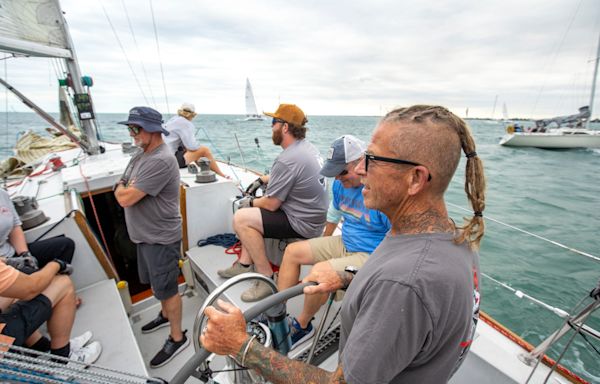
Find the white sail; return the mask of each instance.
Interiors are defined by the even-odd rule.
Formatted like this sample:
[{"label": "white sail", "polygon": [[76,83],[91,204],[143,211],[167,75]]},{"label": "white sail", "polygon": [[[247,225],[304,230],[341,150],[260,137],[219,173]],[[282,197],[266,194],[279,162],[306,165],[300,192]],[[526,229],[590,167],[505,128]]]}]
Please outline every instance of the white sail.
[{"label": "white sail", "polygon": [[245,99],[246,109],[246,120],[263,120],[263,116],[258,113],[251,85],[248,78],[246,81]]},{"label": "white sail", "polygon": [[57,2],[53,0],[0,0],[0,51],[30,56],[72,58],[71,52],[68,48],[68,40],[64,33],[63,23],[64,19],[61,14],[60,8]]},{"label": "white sail", "polygon": [[507,108],[506,103],[503,103],[503,119],[504,121],[508,121],[509,119],[508,111]]}]

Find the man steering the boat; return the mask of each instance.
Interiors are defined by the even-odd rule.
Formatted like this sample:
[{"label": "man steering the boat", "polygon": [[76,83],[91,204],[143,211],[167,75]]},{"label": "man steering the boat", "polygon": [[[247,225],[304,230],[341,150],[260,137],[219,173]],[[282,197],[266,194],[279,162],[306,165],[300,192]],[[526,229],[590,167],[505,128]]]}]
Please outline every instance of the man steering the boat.
[{"label": "man steering the boat", "polygon": [[165,124],[165,129],[170,133],[162,136],[164,141],[176,157],[179,168],[185,168],[188,164],[193,163],[201,157],[207,157],[210,161],[210,169],[222,177],[226,177],[220,169],[209,148],[198,143],[195,137],[195,128],[192,121],[197,115],[194,104],[189,103],[183,103],[177,112],[177,115],[168,120]]},{"label": "man steering the boat", "polygon": [[178,291],[179,263],[182,234],[179,198],[180,174],[176,159],[162,139],[162,134],[169,135],[162,125],[162,115],[157,111],[148,107],[135,107],[130,110],[128,120],[118,123],[127,125],[130,136],[134,138],[135,144],[144,150],[142,154],[132,158],[125,173],[115,189],[115,196],[118,202],[124,209],[127,229],[131,240],[137,247],[137,258],[139,278],[142,283],[150,284],[154,295],[161,303],[161,310],[156,318],[143,326],[142,333],[148,333],[170,325],[170,333],[163,347],[149,363],[152,368],[159,367],[171,361],[173,357],[189,345],[189,340],[186,336],[186,331],[182,331],[182,301]]},{"label": "man steering the boat", "polygon": [[[329,292],[348,287],[341,311],[341,325],[339,365],[333,373],[289,358],[261,345],[247,334],[241,310],[228,303],[218,302],[223,311],[209,306],[205,311],[208,321],[200,342],[209,351],[233,356],[246,367],[257,371],[267,380],[274,383],[297,383],[302,382],[325,383],[446,383],[465,357],[473,338],[478,317],[478,247],[484,232],[482,213],[485,207],[483,164],[476,154],[475,143],[465,122],[443,107],[417,105],[391,111],[378,123],[363,159],[356,168],[364,183],[363,194],[366,207],[381,210],[389,219],[393,228],[357,273],[320,270],[315,266],[304,281],[317,281],[318,285],[304,288],[307,294]],[[459,163],[461,151],[467,156],[465,189],[474,213],[463,227],[457,227],[448,215],[444,195]]]},{"label": "man steering the boat", "polygon": [[[278,291],[284,290],[298,283],[301,266],[324,263],[321,267],[329,267],[342,273],[346,268],[360,268],[390,229],[390,223],[386,216],[379,211],[366,208],[362,194],[363,184],[355,169],[363,157],[367,144],[352,135],[346,135],[338,138],[332,143],[325,163],[320,172],[323,176],[335,178],[332,188],[332,199],[329,206],[325,231],[322,237],[292,243],[286,247],[277,280]],[[302,312],[296,317],[290,319],[292,350],[309,339],[314,335],[312,319],[327,298],[327,294],[305,296]],[[342,219],[343,223],[340,235],[332,235]],[[340,291],[336,298],[340,300],[343,296]]]},{"label": "man steering the boat", "polygon": [[[241,208],[234,214],[233,227],[242,244],[241,257],[229,268],[217,271],[220,277],[227,278],[253,270],[268,277],[273,277],[273,270],[266,255],[264,239],[313,238],[321,235],[325,224],[328,201],[324,177],[319,174],[321,168],[319,151],[305,138],[307,118],[300,108],[292,104],[280,104],[276,112],[264,114],[272,117],[272,134],[273,144],[283,147],[283,152],[275,159],[270,175],[262,176],[250,185],[247,190],[248,196],[242,200]],[[242,300],[246,302],[257,301],[271,294],[272,290],[265,282],[256,280],[250,288],[242,294]],[[258,198],[252,196],[260,187],[266,185],[265,195]]]}]

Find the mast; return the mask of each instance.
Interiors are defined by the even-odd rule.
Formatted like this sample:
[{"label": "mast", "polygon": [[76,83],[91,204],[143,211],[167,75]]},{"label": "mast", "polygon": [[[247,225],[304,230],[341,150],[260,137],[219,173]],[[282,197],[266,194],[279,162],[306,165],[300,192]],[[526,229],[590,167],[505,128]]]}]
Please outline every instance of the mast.
[{"label": "mast", "polygon": [[[56,0],[56,4],[62,22],[60,24],[67,42],[67,47],[71,53],[71,57],[64,59],[69,73],[71,74],[72,82],[71,86],[77,95],[82,95],[83,99],[80,101],[76,100],[76,104],[78,111],[78,115],[82,129],[82,140],[86,142],[87,151],[89,155],[98,154],[100,150],[97,137],[97,130],[91,97],[88,92],[82,85],[82,78],[76,54],[73,48],[73,44],[71,36],[67,27],[67,23],[59,4],[58,0]],[[87,111],[82,111],[82,103],[86,105]]]},{"label": "mast", "polygon": [[592,84],[590,99],[589,108],[590,116],[587,120],[586,125],[586,129],[589,129],[591,120],[592,120],[595,95],[595,91],[597,79],[598,69],[600,58],[600,34],[599,36],[598,45],[595,60],[595,67]]}]

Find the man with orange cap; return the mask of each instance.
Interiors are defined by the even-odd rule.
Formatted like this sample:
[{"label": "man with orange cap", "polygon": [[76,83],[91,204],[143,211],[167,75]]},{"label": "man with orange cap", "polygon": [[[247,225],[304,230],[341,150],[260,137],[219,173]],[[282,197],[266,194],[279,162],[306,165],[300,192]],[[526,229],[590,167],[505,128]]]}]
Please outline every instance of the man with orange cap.
[{"label": "man with orange cap", "polygon": [[[307,118],[300,108],[292,104],[281,104],[275,113],[264,113],[272,118],[272,135],[273,143],[282,147],[283,151],[275,160],[270,175],[261,176],[247,188],[246,192],[250,195],[254,195],[258,189],[266,184],[266,194],[258,199],[253,196],[246,197],[240,207],[245,207],[235,212],[233,226],[242,243],[242,251],[240,259],[229,268],[217,271],[222,278],[229,278],[245,272],[255,271],[269,277],[273,277],[273,271],[265,252],[264,238],[286,239],[291,238],[311,238],[320,236],[324,228],[328,203],[324,177],[320,174],[321,164],[319,152],[305,137]],[[248,302],[258,301],[272,293],[271,288],[264,281],[255,281],[252,287],[241,295],[242,300]]]}]

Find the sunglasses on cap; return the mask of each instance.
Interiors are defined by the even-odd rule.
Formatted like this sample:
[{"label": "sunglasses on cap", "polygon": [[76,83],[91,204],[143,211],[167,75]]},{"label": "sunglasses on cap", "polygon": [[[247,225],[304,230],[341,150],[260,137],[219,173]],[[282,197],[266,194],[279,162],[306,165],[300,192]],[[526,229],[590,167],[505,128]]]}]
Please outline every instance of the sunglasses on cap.
[{"label": "sunglasses on cap", "polygon": [[134,125],[128,125],[127,127],[129,131],[135,135],[139,134],[141,127]]},{"label": "sunglasses on cap", "polygon": [[272,121],[272,126],[278,123],[284,124],[287,122],[285,121],[277,118],[273,118]]},{"label": "sunglasses on cap", "polygon": [[[403,164],[415,166],[424,166],[421,164],[410,161],[394,158],[384,157],[375,155],[365,152],[364,156],[365,162],[365,172],[368,172],[369,162],[379,161],[397,164]],[[432,177],[430,173],[427,181],[431,181]]]}]

